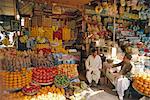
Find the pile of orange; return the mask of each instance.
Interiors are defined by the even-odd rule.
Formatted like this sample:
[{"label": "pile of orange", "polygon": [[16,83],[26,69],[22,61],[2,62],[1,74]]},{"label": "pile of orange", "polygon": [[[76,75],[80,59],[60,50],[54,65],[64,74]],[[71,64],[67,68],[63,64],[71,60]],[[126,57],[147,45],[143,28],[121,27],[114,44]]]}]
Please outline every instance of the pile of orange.
[{"label": "pile of orange", "polygon": [[63,65],[59,65],[58,68],[58,73],[61,74],[65,75],[69,78],[71,79],[72,78],[78,77],[78,75],[77,64],[61,64]]},{"label": "pile of orange", "polygon": [[140,74],[136,75],[133,79],[134,79],[133,84],[134,87],[140,92],[146,95],[146,96],[150,96],[150,75],[148,74]]},{"label": "pile of orange", "polygon": [[24,100],[22,99],[24,96],[22,92],[18,92],[16,93],[4,94],[1,96],[1,100]]},{"label": "pile of orange", "polygon": [[57,94],[65,95],[65,90],[62,88],[58,88],[53,85],[52,87],[48,86],[46,87],[42,87],[41,90],[37,93],[37,97],[39,95],[45,94],[49,94],[47,93],[49,92]]},{"label": "pile of orange", "polygon": [[39,96],[44,95],[48,95],[49,91],[50,92],[57,95],[57,94],[60,95],[65,95],[65,90],[62,88],[58,88],[53,85],[52,87],[48,86],[44,87],[41,88],[39,92],[35,95],[33,96],[29,96],[25,95],[21,92],[12,93],[3,95],[1,97],[2,100],[31,100],[33,98],[37,98]]},{"label": "pile of orange", "polygon": [[3,88],[7,90],[7,89],[11,90],[12,89],[18,89],[22,88],[27,85],[32,81],[32,71],[25,69],[27,68],[22,68],[21,71],[10,72],[4,71],[6,72],[2,72],[0,73],[2,78],[2,84]]}]

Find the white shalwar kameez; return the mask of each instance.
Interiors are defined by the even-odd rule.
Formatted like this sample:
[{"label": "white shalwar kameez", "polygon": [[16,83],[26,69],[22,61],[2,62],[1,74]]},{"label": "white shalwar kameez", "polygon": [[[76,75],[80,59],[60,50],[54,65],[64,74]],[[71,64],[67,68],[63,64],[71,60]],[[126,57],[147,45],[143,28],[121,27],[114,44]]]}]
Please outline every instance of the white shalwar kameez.
[{"label": "white shalwar kameez", "polygon": [[100,74],[101,74],[100,70],[102,67],[102,63],[101,59],[99,55],[96,55],[95,57],[92,55],[90,55],[87,59],[85,63],[86,67],[87,70],[90,70],[86,72],[88,73],[86,73],[86,77],[89,83],[93,82],[92,81],[93,79],[96,83],[97,85],[98,83],[100,78]]},{"label": "white shalwar kameez", "polygon": [[130,84],[130,83],[129,79],[124,76],[121,76],[121,77],[117,79],[116,87],[118,95],[120,100],[123,100],[125,90],[127,90]]}]

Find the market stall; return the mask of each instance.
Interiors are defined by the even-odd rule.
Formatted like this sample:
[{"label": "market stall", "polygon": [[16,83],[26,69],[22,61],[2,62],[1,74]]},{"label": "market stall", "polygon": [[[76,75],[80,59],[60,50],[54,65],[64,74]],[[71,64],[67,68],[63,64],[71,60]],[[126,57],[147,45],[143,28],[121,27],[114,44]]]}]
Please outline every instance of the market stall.
[{"label": "market stall", "polygon": [[150,2],[147,0],[76,0],[69,1],[65,0],[11,0],[2,0],[0,7],[0,25],[0,83],[3,83],[0,87],[0,96],[5,100],[11,99],[12,100],[85,100],[96,100],[95,97],[100,98],[104,98],[108,100],[117,100],[117,96],[113,96],[98,88],[97,92],[93,91],[86,83],[86,80],[80,82],[80,75],[85,75],[85,61],[90,53],[92,48],[96,48],[98,50],[98,54],[101,56],[103,65],[105,65],[102,70],[105,75],[104,76],[114,85],[115,77],[113,73],[114,71],[119,72],[120,68],[112,68],[111,65],[121,62],[125,53],[131,54],[133,59],[131,61],[133,67],[132,70],[132,74],[130,78],[131,84],[135,91],[142,95],[148,100],[150,96],[150,57],[150,32],[149,28],[150,24]]}]

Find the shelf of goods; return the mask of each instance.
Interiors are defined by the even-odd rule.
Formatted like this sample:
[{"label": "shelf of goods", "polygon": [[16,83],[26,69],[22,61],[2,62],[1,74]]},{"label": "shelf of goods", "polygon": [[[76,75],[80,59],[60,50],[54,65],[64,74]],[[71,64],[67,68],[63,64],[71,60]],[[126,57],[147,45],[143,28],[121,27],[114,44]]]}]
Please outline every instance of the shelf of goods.
[{"label": "shelf of goods", "polygon": [[146,96],[149,97],[150,97],[150,74],[146,73],[141,73],[143,74],[138,74],[133,77],[133,84],[132,85],[135,90],[141,94]]},{"label": "shelf of goods", "polygon": [[53,83],[54,82],[54,78],[58,73],[57,68],[55,67],[48,67],[50,68],[46,67],[36,67],[38,68],[33,68],[33,71],[32,80],[37,83],[41,85],[48,85]]},{"label": "shelf of goods", "polygon": [[20,90],[21,89],[25,86],[29,84],[32,80],[32,71],[30,70],[28,70],[24,68],[23,67],[21,71],[17,71],[13,72],[4,71],[0,73],[2,75],[0,75],[2,79],[2,86],[5,90],[12,91]]},{"label": "shelf of goods", "polygon": [[65,75],[70,79],[72,79],[78,77],[79,73],[78,75],[77,64],[61,64],[63,65],[59,65],[58,68],[58,73],[61,74]]}]

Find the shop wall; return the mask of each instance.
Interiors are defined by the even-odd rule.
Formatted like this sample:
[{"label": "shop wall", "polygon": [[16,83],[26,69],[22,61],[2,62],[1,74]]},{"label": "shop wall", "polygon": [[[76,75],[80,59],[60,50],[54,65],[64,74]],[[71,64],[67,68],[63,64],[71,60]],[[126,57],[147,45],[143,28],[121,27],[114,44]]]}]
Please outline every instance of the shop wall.
[{"label": "shop wall", "polygon": [[15,15],[16,7],[16,5],[15,0],[0,0],[0,15]]}]

